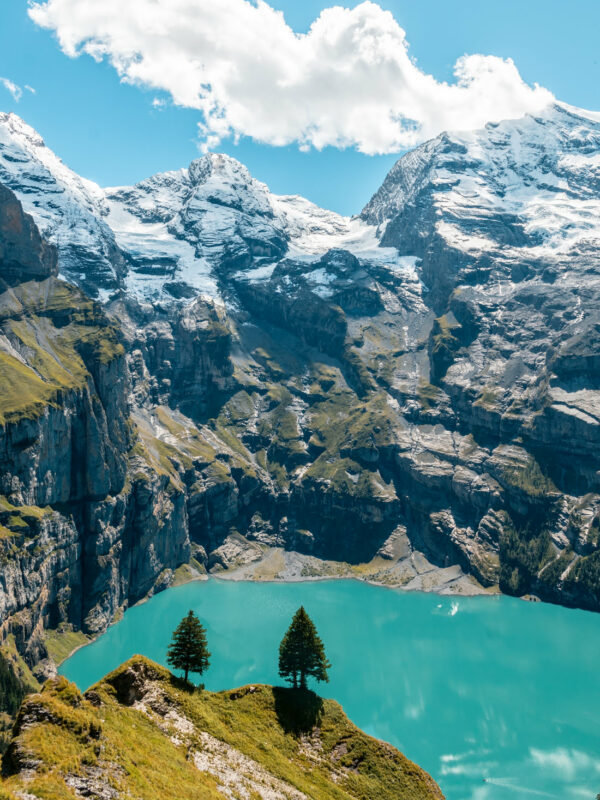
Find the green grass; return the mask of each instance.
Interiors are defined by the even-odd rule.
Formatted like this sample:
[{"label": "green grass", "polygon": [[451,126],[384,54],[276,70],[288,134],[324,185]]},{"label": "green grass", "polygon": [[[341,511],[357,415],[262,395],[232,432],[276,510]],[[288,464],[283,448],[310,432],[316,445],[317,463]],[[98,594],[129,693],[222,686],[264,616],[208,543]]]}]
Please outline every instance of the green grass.
[{"label": "green grass", "polygon": [[439,399],[442,393],[440,389],[432,384],[424,380],[420,380],[417,387],[417,397],[424,410],[429,410]]},{"label": "green grass", "polygon": [[0,648],[4,657],[10,662],[15,673],[23,685],[26,687],[27,691],[31,691],[39,689],[40,685],[26,663],[18,652],[13,634],[9,634],[3,642]]},{"label": "green grass", "polygon": [[499,394],[497,390],[489,389],[484,389],[478,397],[474,404],[477,405],[489,408],[493,408],[497,405]]},{"label": "green grass", "polygon": [[21,506],[15,506],[5,497],[0,494],[0,540],[13,540],[13,545],[17,542],[21,543],[36,536],[39,530],[39,523],[46,516],[52,514],[52,508],[25,505]]},{"label": "green grass", "polygon": [[[347,719],[339,705],[331,700],[322,701],[315,695],[261,685],[216,693],[186,690],[164,669],[137,655],[90,690],[86,699],[62,677],[49,682],[42,692],[26,700],[27,717],[39,720],[20,729],[15,743],[30,763],[40,762],[29,775],[11,774],[0,785],[5,793],[25,790],[38,798],[62,800],[76,797],[64,778],[69,775],[85,775],[90,768],[100,774],[103,784],[112,787],[119,797],[141,800],[223,800],[211,771],[201,771],[194,766],[194,754],[206,752],[205,733],[251,760],[236,768],[239,779],[255,781],[244,789],[234,788],[232,797],[261,797],[259,790],[276,780],[317,800],[393,800],[425,800],[443,797],[430,777],[394,748],[364,734]],[[154,701],[148,695],[146,714],[128,705],[136,694],[138,698],[151,688]],[[169,720],[185,719],[185,728]],[[224,761],[235,765],[228,750]]]},{"label": "green grass", "polygon": [[[15,714],[19,707],[24,696],[29,692],[39,690],[40,685],[17,650],[14,637],[11,633],[4,641],[0,649],[0,754],[5,750],[9,742]],[[0,800],[3,796],[0,790]]]},{"label": "green grass", "polygon": [[98,306],[88,299],[77,289],[55,279],[50,279],[39,284],[23,284],[15,289],[12,297],[13,305],[6,303],[0,318],[0,330],[12,344],[14,351],[0,351],[0,424],[39,416],[47,406],[58,404],[62,391],[80,388],[88,381],[90,364],[107,364],[114,359],[123,355],[123,347],[118,341],[115,327],[110,324]]},{"label": "green grass", "polygon": [[211,421],[211,426],[219,439],[230,449],[248,463],[251,459],[250,453],[240,440],[234,427],[228,427],[226,422],[219,419]]},{"label": "green grass", "polygon": [[44,640],[48,653],[57,665],[61,664],[74,650],[89,641],[88,637],[81,631],[74,631],[67,627],[53,630],[47,628],[44,634]]},{"label": "green grass", "polygon": [[182,564],[174,572],[173,586],[178,586],[188,582],[197,578],[199,574],[206,574],[206,570],[204,566],[194,558],[190,564]]},{"label": "green grass", "polygon": [[348,458],[340,458],[330,459],[323,453],[308,469],[303,477],[321,481],[327,481],[333,491],[339,494],[361,499],[371,499],[375,502],[382,500],[394,500],[396,496],[393,485],[385,483],[377,471],[365,469],[358,463]]},{"label": "green grass", "polygon": [[392,441],[392,431],[396,423],[394,413],[384,398],[376,395],[365,402],[358,401],[353,394],[346,392],[332,392],[325,401],[317,404],[311,409],[311,428],[313,432],[323,444],[330,455],[334,455],[344,448],[370,448],[383,446]]},{"label": "green grass", "polygon": [[460,342],[453,332],[460,330],[461,326],[454,318],[450,319],[446,314],[434,320],[434,322],[431,333],[431,361],[433,377],[436,381],[443,377],[454,358],[454,355],[460,346]]},{"label": "green grass", "polygon": [[220,416],[231,424],[237,424],[246,421],[254,415],[255,411],[254,403],[252,398],[245,390],[241,390],[231,397],[226,404],[222,407]]},{"label": "green grass", "polygon": [[526,464],[513,467],[505,470],[504,476],[508,484],[513,487],[520,489],[531,497],[540,498],[557,491],[556,487],[550,478],[543,473],[537,461],[531,456]]},{"label": "green grass", "polygon": [[176,413],[164,406],[159,406],[154,410],[161,425],[173,436],[177,439],[177,448],[185,453],[193,463],[211,463],[215,457],[215,451],[203,438],[201,433],[191,421],[186,418],[176,419]]},{"label": "green grass", "polygon": [[263,414],[258,423],[257,428],[258,432],[265,440],[270,442],[269,450],[278,460],[285,459],[292,459],[296,456],[304,454],[305,449],[298,423],[298,419],[291,407],[293,400],[292,393],[284,386],[271,386],[266,396],[269,406],[269,410]]}]

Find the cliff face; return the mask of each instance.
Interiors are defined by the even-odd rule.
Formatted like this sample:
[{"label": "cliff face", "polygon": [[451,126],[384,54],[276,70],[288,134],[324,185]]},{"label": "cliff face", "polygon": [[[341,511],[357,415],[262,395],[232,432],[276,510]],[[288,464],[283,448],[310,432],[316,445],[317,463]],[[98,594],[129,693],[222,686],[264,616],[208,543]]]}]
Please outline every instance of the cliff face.
[{"label": "cliff face", "polygon": [[134,453],[137,435],[129,414],[129,377],[119,333],[100,308],[77,289],[56,278],[56,250],[42,242],[32,221],[11,193],[3,189],[0,215],[2,243],[0,310],[0,544],[0,613],[3,635],[14,634],[18,649],[32,666],[46,657],[43,629],[66,624],[91,633],[105,628],[119,608],[146,595],[165,571],[189,559],[186,511],[182,492]]},{"label": "cliff face", "polygon": [[335,800],[379,797],[386,800],[443,800],[442,792],[430,776],[391,746],[370,737],[351,724],[337,704],[308,693],[299,716],[293,690],[257,685],[219,693],[185,691],[162,667],[136,656],[83,695],[63,678],[48,680],[41,693],[30,696],[21,707],[11,743],[3,761],[4,780],[0,779],[0,793],[9,800],[18,797],[89,797],[93,798],[142,797],[148,800],[186,800],[199,797],[209,800],[236,797],[266,800]]},{"label": "cliff face", "polygon": [[20,204],[16,202],[13,193],[4,186],[0,184],[0,263],[2,267],[2,280],[7,281],[15,279],[19,282],[27,278],[42,279],[57,273],[57,254],[56,249],[48,245],[42,238],[37,227],[30,216],[24,213]]}]

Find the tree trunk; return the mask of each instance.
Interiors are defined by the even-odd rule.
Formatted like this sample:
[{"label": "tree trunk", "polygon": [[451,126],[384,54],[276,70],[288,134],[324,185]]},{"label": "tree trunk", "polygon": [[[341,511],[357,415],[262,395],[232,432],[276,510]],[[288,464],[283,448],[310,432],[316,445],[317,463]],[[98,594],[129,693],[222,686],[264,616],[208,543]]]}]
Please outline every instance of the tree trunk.
[{"label": "tree trunk", "polygon": [[184,679],[187,684],[188,682],[188,677],[189,669],[187,666],[185,669],[185,675]]},{"label": "tree trunk", "polygon": [[304,690],[306,690],[307,686],[306,678],[305,674],[302,670],[300,673],[300,687]]}]

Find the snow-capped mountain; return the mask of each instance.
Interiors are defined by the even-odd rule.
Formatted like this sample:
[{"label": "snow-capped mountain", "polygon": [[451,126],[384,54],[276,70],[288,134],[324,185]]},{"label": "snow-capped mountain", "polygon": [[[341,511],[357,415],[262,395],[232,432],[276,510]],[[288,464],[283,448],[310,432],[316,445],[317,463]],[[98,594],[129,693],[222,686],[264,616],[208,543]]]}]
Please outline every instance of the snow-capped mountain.
[{"label": "snow-capped mountain", "polygon": [[342,247],[403,270],[394,248],[379,248],[374,226],[317,207],[302,197],[272,195],[267,186],[252,177],[246,167],[227,155],[209,154],[192,162],[186,169],[155,175],[133,186],[104,189],[70,171],[44,143],[41,136],[14,114],[0,114],[0,181],[13,189],[46,237],[58,247],[61,272],[65,277],[105,300],[118,287],[142,301],[191,298],[199,292],[214,298],[220,298],[219,280],[233,271],[252,270],[255,277],[264,263],[274,263],[287,254],[312,263],[330,248]]},{"label": "snow-capped mountain", "polygon": [[564,257],[597,248],[600,237],[600,115],[555,103],[540,114],[488,125],[480,131],[464,133],[444,133],[401,158],[392,169],[379,190],[365,207],[361,215],[364,221],[378,226],[382,243],[398,247],[424,259],[424,273],[431,280],[442,249],[456,253],[462,270],[477,264],[507,277],[517,262],[549,266]]},{"label": "snow-capped mountain", "polygon": [[200,292],[215,298],[222,296],[219,281],[241,269],[254,281],[270,274],[268,267],[285,256],[312,263],[331,248],[343,249],[407,273],[419,258],[426,285],[440,281],[439,266],[453,252],[461,270],[490,270],[490,258],[498,279],[512,279],[514,264],[542,264],[546,270],[568,253],[590,252],[590,243],[600,239],[600,115],[556,104],[539,115],[489,125],[479,132],[442,134],[401,158],[358,218],[348,218],[320,208],[299,196],[275,196],[240,163],[225,155],[211,154],[193,161],[188,168],[156,175],[131,187],[102,188],[66,167],[36,132],[14,114],[0,114],[0,181],[14,190],[47,238],[58,246],[61,272],[89,292],[106,297],[119,286],[142,301],[187,299]]},{"label": "snow-capped mountain", "polygon": [[211,154],[192,162],[187,169],[156,175],[131,187],[106,189],[106,200],[110,210],[106,219],[131,267],[125,281],[128,290],[142,297],[158,297],[165,289],[173,295],[184,297],[196,290],[213,297],[219,297],[218,280],[233,272],[248,271],[255,276],[264,275],[263,264],[274,264],[285,255],[313,261],[332,247],[342,247],[383,260],[397,261],[395,250],[379,250],[374,227],[320,208],[300,196],[278,196],[271,193],[266,185],[254,179],[242,164],[223,154]]},{"label": "snow-capped mountain", "polygon": [[45,144],[41,136],[15,114],[0,113],[0,182],[12,189],[21,201],[25,210],[32,215],[42,234],[59,249],[61,273],[93,294],[99,289],[114,289],[118,284],[123,267],[122,258],[116,245],[113,232],[103,220],[104,206],[104,192],[94,183],[79,176],[67,167]]},{"label": "snow-capped mountain", "polygon": [[[430,375],[454,401],[459,418],[472,418],[475,398],[481,431],[517,429],[537,447],[553,432],[555,449],[568,451],[576,440],[589,455],[598,446],[600,383],[594,366],[600,305],[600,114],[555,103],[539,115],[493,124],[473,133],[444,133],[399,160],[360,216],[367,223],[377,225],[381,243],[419,258],[419,273],[428,291],[426,303],[442,316],[435,322],[430,349]],[[596,472],[596,464],[588,463],[584,469]],[[574,354],[587,358],[584,367]]]}]

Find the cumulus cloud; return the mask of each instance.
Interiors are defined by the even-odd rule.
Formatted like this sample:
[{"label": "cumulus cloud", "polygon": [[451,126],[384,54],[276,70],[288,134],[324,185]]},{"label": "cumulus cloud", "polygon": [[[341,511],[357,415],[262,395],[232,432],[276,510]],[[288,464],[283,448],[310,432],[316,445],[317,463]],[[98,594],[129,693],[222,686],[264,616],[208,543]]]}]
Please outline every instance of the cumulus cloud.
[{"label": "cumulus cloud", "polygon": [[574,780],[579,776],[593,772],[600,775],[600,759],[578,750],[563,748],[557,748],[553,750],[543,750],[531,748],[530,755],[535,765],[553,773],[565,780]]},{"label": "cumulus cloud", "polygon": [[13,99],[17,102],[21,99],[22,95],[22,88],[9,79],[4,77],[0,77],[0,84],[12,95]]},{"label": "cumulus cloud", "polygon": [[207,148],[215,147],[224,137],[245,135],[274,146],[297,142],[301,147],[354,147],[368,154],[396,152],[448,129],[475,129],[489,122],[538,111],[554,98],[545,88],[525,84],[512,60],[482,55],[465,55],[455,63],[453,83],[440,82],[419,69],[410,55],[406,34],[391,14],[370,0],[350,9],[337,6],[324,9],[305,34],[294,33],[281,13],[260,0],[109,0],[46,0],[30,4],[29,15],[39,25],[55,32],[62,50],[72,58],[86,52],[97,60],[108,59],[124,81],[168,93],[175,104],[201,111],[200,134]]}]

